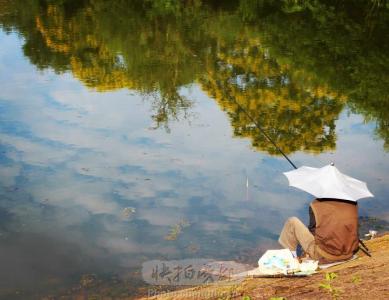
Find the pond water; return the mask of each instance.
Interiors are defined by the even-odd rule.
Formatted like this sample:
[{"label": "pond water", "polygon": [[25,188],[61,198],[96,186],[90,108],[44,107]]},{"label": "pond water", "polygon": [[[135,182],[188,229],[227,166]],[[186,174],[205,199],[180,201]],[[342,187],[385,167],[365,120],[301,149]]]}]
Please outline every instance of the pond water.
[{"label": "pond water", "polygon": [[389,221],[388,181],[389,117],[389,8],[375,6],[373,2],[337,7],[330,1],[318,1],[312,4],[283,1],[209,1],[130,1],[42,1],[0,0],[0,196],[0,298],[38,298],[46,295],[68,295],[97,290],[100,295],[130,295],[146,291],[139,274],[142,262],[154,259],[209,258],[254,264],[265,249],[277,247],[278,234],[286,218],[295,215],[306,221],[310,195],[290,187],[283,173],[292,167],[254,126],[250,118],[254,118],[296,165],[320,167],[332,162],[343,172],[366,182],[375,197],[360,201],[360,215]]}]

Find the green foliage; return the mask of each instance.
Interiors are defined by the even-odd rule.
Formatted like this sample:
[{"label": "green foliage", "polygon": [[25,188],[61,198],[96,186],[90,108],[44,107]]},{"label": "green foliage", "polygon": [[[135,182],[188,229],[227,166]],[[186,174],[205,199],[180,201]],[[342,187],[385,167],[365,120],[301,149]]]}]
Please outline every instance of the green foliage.
[{"label": "green foliage", "polygon": [[352,278],[352,283],[357,284],[359,284],[362,280],[362,278],[358,275],[354,275]]},{"label": "green foliage", "polygon": [[225,41],[223,46],[218,49],[209,60],[216,62],[207,66],[209,71],[200,81],[204,90],[208,92],[228,114],[236,136],[250,138],[254,147],[272,154],[279,154],[278,150],[273,146],[253,123],[253,118],[286,154],[300,150],[319,152],[334,148],[336,139],[334,122],[345,104],[340,95],[332,94],[318,84],[307,82],[303,84],[299,82],[303,72],[295,73],[286,65],[282,65],[270,57],[266,58],[266,49],[263,49],[259,41],[242,34],[240,41]]},{"label": "green foliage", "polygon": [[327,281],[331,281],[337,278],[338,276],[336,273],[332,272],[331,273],[327,273],[325,274],[325,278]]},{"label": "green foliage", "polygon": [[319,284],[319,288],[324,290],[330,294],[333,299],[338,299],[340,296],[341,290],[338,288],[333,287],[332,282],[333,284],[333,280],[337,278],[339,276],[335,273],[331,272],[332,273],[326,273],[325,276],[325,282],[323,282]]},{"label": "green foliage", "polygon": [[366,121],[376,121],[376,134],[385,141],[385,148],[389,151],[389,97],[387,91],[389,84],[389,3],[381,0],[362,1],[288,0],[263,0],[227,1],[217,4],[199,0],[183,1],[175,0],[135,1],[71,0],[1,0],[0,13],[0,25],[7,32],[18,31],[25,41],[24,54],[41,70],[50,68],[59,73],[69,71],[87,86],[98,91],[106,91],[123,88],[135,90],[154,99],[152,117],[157,128],[164,127],[169,131],[169,122],[188,117],[192,102],[178,93],[181,87],[200,81],[201,88],[216,98],[218,102],[229,114],[236,136],[250,137],[255,148],[274,154],[278,154],[233,104],[236,100],[250,111],[253,117],[260,120],[273,138],[290,153],[298,150],[318,152],[334,148],[336,143],[335,122],[344,105],[363,115]]},{"label": "green foliage", "polygon": [[[384,53],[389,53],[389,11],[381,6],[373,15],[369,15],[371,10],[368,2],[358,2],[354,1],[342,2],[310,1],[290,1],[304,6],[298,14],[304,15],[299,18],[295,17],[296,13],[287,13],[280,11],[271,17],[260,22],[263,34],[262,42],[270,48],[270,53],[278,62],[282,61],[289,64],[293,69],[311,73],[317,82],[329,86],[331,90],[338,91],[348,98],[348,103],[355,112],[361,113],[370,121],[377,120],[376,134],[385,140],[386,148],[389,142],[388,126],[389,98],[386,91],[389,81],[389,56]],[[292,55],[284,55],[288,52]],[[281,17],[284,21],[280,22]]]}]

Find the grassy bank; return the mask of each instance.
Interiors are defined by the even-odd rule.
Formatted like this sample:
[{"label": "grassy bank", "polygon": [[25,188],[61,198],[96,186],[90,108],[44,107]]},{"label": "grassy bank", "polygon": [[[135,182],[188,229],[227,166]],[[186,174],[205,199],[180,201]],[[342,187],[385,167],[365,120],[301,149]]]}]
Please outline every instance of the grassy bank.
[{"label": "grassy bank", "polygon": [[239,299],[243,300],[266,299],[278,300],[285,299],[389,299],[389,234],[365,242],[371,251],[372,257],[367,257],[360,251],[357,259],[322,271],[309,277],[299,278],[248,278],[236,285],[225,286],[215,285],[199,286],[194,288],[186,289],[170,293],[161,294],[157,296],[140,298],[140,299],[157,300],[196,299]]}]

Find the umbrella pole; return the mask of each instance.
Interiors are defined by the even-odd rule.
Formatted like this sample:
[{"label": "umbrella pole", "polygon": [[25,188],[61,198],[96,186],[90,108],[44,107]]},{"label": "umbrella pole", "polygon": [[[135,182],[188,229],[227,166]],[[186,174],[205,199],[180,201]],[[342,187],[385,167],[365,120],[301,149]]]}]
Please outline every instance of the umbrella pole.
[{"label": "umbrella pole", "polygon": [[367,250],[369,251],[368,247],[366,246],[364,242],[360,239],[359,238],[359,243]]},{"label": "umbrella pole", "polygon": [[369,257],[371,257],[371,255],[367,250],[360,246],[359,245],[359,249],[363,252]]},{"label": "umbrella pole", "polygon": [[[235,103],[246,115],[254,124],[260,131],[274,146],[284,157],[293,167],[295,169],[297,169],[296,165],[292,162],[289,158],[277,145],[272,139],[260,125],[241,105],[234,99],[233,100]],[[359,239],[359,243],[360,243],[359,249],[363,251],[367,256],[371,257],[371,255],[369,252],[369,250],[363,242],[363,241]]]},{"label": "umbrella pole", "polygon": [[360,243],[359,249],[363,251],[367,256],[371,257],[371,255],[368,248],[361,239],[359,239],[359,243]]}]

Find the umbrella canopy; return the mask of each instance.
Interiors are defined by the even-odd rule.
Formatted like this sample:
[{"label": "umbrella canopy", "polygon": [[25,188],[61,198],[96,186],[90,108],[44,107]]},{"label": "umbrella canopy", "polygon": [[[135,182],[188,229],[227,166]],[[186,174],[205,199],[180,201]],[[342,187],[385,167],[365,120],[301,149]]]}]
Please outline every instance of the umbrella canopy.
[{"label": "umbrella canopy", "polygon": [[313,195],[318,198],[331,198],[355,201],[361,198],[370,197],[375,197],[368,189],[366,183],[341,173],[333,164],[319,168],[315,168],[304,166],[292,171],[284,172],[289,181],[289,185],[305,191]]}]

